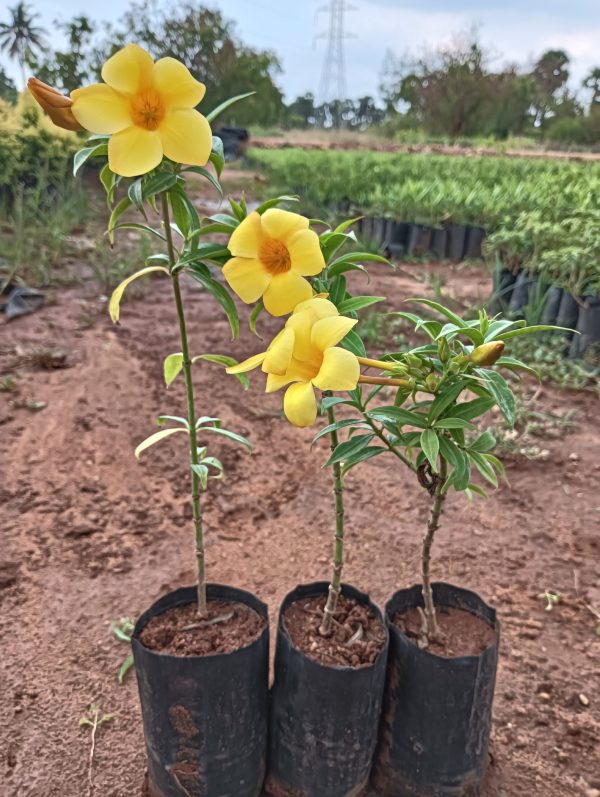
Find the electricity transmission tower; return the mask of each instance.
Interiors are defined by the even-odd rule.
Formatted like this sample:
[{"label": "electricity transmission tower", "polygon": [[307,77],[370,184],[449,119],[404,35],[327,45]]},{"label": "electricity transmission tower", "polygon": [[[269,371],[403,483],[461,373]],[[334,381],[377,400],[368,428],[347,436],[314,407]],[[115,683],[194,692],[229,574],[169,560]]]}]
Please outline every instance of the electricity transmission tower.
[{"label": "electricity transmission tower", "polygon": [[329,27],[327,31],[317,35],[317,39],[327,39],[327,49],[323,66],[320,87],[320,99],[323,104],[335,99],[344,100],[347,94],[344,53],[344,39],[354,38],[353,34],[347,33],[345,29],[345,21],[344,16],[347,11],[356,10],[355,6],[350,5],[346,0],[331,0],[328,4],[318,9],[318,12],[329,12]]}]

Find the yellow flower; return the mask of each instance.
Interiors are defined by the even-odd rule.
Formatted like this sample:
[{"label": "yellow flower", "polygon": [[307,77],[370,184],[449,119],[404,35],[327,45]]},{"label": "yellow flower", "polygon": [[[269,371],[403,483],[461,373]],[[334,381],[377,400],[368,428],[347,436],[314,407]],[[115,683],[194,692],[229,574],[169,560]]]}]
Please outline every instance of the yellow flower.
[{"label": "yellow flower", "polygon": [[209,122],[194,108],[204,96],[206,86],[194,79],[184,64],[170,57],[160,58],[155,64],[150,55],[137,45],[129,44],[110,57],[101,69],[104,82],[74,90],[71,95],[73,101],[72,112],[75,118],[85,129],[94,133],[110,135],[108,154],[110,169],[117,174],[128,177],[145,174],[160,164],[164,155],[176,162],[201,166],[206,164],[212,148],[212,136]]},{"label": "yellow flower", "polygon": [[337,391],[353,390],[356,386],[360,375],[359,362],[354,354],[347,350],[336,346],[358,321],[339,315],[335,305],[323,298],[313,298],[299,304],[266,351],[226,370],[231,374],[246,372],[261,365],[267,375],[266,392],[273,392],[289,384],[284,399],[284,412],[289,421],[295,426],[302,427],[310,426],[317,418],[317,405],[314,389]]},{"label": "yellow flower", "polygon": [[56,126],[72,131],[80,131],[84,129],[79,123],[74,116],[72,110],[73,101],[68,97],[62,94],[57,90],[34,77],[30,77],[27,82],[27,86],[31,94],[47,114]]},{"label": "yellow flower", "polygon": [[254,211],[238,226],[231,236],[228,247],[233,257],[223,266],[223,273],[229,285],[242,301],[248,304],[255,302],[262,297],[266,311],[275,316],[281,316],[291,312],[301,302],[309,299],[312,295],[312,289],[305,277],[319,274],[325,265],[317,234],[309,228],[309,220],[301,215],[271,207],[261,215]]}]

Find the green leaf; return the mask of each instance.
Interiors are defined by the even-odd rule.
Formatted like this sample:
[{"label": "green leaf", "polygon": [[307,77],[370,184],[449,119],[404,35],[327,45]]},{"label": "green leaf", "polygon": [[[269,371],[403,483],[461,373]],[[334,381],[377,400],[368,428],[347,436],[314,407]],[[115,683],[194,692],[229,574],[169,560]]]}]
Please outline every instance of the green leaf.
[{"label": "green leaf", "polygon": [[118,678],[119,683],[122,684],[125,677],[129,671],[134,665],[134,658],[131,653],[124,661],[119,669]]},{"label": "green leaf", "polygon": [[196,264],[191,264],[188,269],[194,279],[196,279],[207,291],[213,295],[224,311],[228,319],[232,334],[232,339],[236,338],[239,332],[239,318],[236,306],[231,296],[225,287],[202,269],[196,267]]},{"label": "green leaf", "polygon": [[142,190],[143,186],[143,178],[139,178],[131,183],[128,189],[128,196],[137,209],[141,212],[144,217],[146,217],[146,213],[143,202],[143,194]]},{"label": "green leaf", "polygon": [[352,426],[356,428],[368,428],[368,426],[355,419],[345,419],[333,423],[326,426],[317,433],[313,438],[312,445],[321,438],[334,432],[336,432],[344,428]]},{"label": "green leaf", "polygon": [[206,119],[211,122],[218,116],[234,104],[247,98],[254,95],[257,92],[252,91],[229,98],[206,115]]},{"label": "green leaf", "polygon": [[514,426],[516,411],[516,402],[513,394],[505,379],[498,372],[494,371],[479,369],[475,369],[475,373],[485,381],[488,389],[494,398],[507,422],[511,427]]},{"label": "green leaf", "polygon": [[114,237],[113,233],[116,224],[121,215],[132,205],[131,199],[128,197],[124,197],[113,209],[110,215],[107,229],[107,233],[111,244],[114,243]]},{"label": "green leaf", "polygon": [[321,408],[322,412],[324,412],[331,407],[335,406],[339,404],[346,404],[348,405],[353,403],[346,399],[339,397],[332,396],[330,397],[323,397],[321,404]]},{"label": "green leaf", "polygon": [[120,229],[132,229],[141,231],[149,233],[157,237],[163,241],[163,242],[167,240],[165,236],[158,230],[147,225],[139,223],[133,222],[125,222],[123,223],[117,224],[111,229],[114,231]]},{"label": "green leaf", "polygon": [[463,419],[454,417],[450,417],[446,418],[442,418],[437,420],[434,425],[436,428],[447,429],[475,429],[474,425]]},{"label": "green leaf", "polygon": [[482,476],[497,489],[498,485],[498,482],[496,474],[491,464],[480,454],[473,451],[469,451],[469,456]]},{"label": "green leaf", "polygon": [[214,426],[202,426],[202,432],[212,432],[221,435],[241,444],[250,450],[252,449],[252,444],[244,437],[238,434],[222,428]]},{"label": "green leaf", "polygon": [[223,190],[221,185],[218,179],[206,169],[202,167],[198,166],[190,166],[185,169],[186,172],[191,172],[199,175],[203,177],[211,183],[217,190],[220,195],[223,196]]},{"label": "green leaf", "polygon": [[382,453],[385,453],[388,449],[381,446],[369,446],[361,451],[356,455],[346,460],[341,469],[342,476],[346,474],[349,470],[358,464],[374,457]]},{"label": "green leaf", "polygon": [[564,332],[573,332],[574,330],[567,328],[549,325],[534,325],[532,326],[524,327],[512,330],[504,334],[497,335],[498,339],[505,341],[512,338],[524,335],[547,331]]},{"label": "green leaf", "polygon": [[489,411],[497,403],[493,398],[481,397],[471,401],[460,404],[453,408],[452,415],[453,418],[460,418],[469,421],[479,417]]},{"label": "green leaf", "polygon": [[73,169],[73,176],[76,176],[83,165],[92,157],[106,156],[108,152],[108,145],[104,140],[102,143],[89,147],[84,148],[78,151],[74,156]]},{"label": "green leaf", "polygon": [[434,429],[425,429],[422,433],[420,439],[420,444],[423,452],[432,466],[433,471],[437,473],[438,469],[437,461],[440,448],[438,437]]},{"label": "green leaf", "polygon": [[343,339],[340,344],[344,348],[359,356],[365,357],[366,355],[364,344],[358,333],[352,328]]},{"label": "green leaf", "polygon": [[163,370],[165,382],[167,387],[171,384],[181,371],[183,366],[183,354],[181,352],[168,355],[165,359],[163,365]]},{"label": "green leaf", "polygon": [[510,486],[510,485],[503,463],[495,455],[488,453],[483,454],[484,459],[494,466],[507,485]]},{"label": "green leaf", "polygon": [[405,300],[405,302],[422,304],[432,308],[445,317],[459,328],[464,329],[467,325],[459,316],[439,303],[428,299],[418,298],[410,298]]},{"label": "green leaf", "polygon": [[373,432],[365,435],[355,436],[339,444],[335,449],[323,467],[326,467],[333,464],[351,459],[368,446],[374,436]]},{"label": "green leaf", "polygon": [[151,435],[139,444],[134,451],[134,455],[138,460],[141,454],[141,453],[158,442],[174,434],[181,432],[189,433],[187,429],[182,427],[170,428],[159,431]]},{"label": "green leaf", "polygon": [[212,150],[209,158],[215,169],[218,178],[220,178],[225,163],[223,142],[218,136],[212,136]]},{"label": "green leaf", "polygon": [[[227,367],[238,364],[234,357],[223,355],[204,354],[195,356],[192,360],[192,364],[198,360],[202,360]],[[234,374],[245,390],[249,388],[249,380],[245,373],[238,374]]]},{"label": "green leaf", "polygon": [[263,339],[261,335],[257,332],[256,325],[257,320],[261,313],[264,309],[264,305],[262,299],[256,303],[251,312],[249,316],[248,324],[251,331],[259,340]]},{"label": "green leaf", "polygon": [[517,359],[510,356],[502,356],[496,361],[495,366],[507,368],[511,370],[523,370],[541,381],[539,373],[533,368],[529,366]]},{"label": "green leaf", "polygon": [[192,464],[191,467],[192,471],[198,476],[202,487],[206,491],[207,487],[209,471],[207,465],[200,463],[198,464]]},{"label": "green leaf", "polygon": [[359,216],[352,219],[349,219],[342,222],[333,230],[333,233],[341,233],[345,232],[348,228],[356,223],[363,218],[363,216]]},{"label": "green leaf", "polygon": [[443,414],[445,410],[453,404],[467,385],[465,382],[461,381],[450,385],[445,391],[438,393],[430,406],[428,416],[429,422],[432,423]]},{"label": "green leaf", "polygon": [[165,192],[174,186],[177,182],[177,176],[170,172],[159,172],[144,180],[142,191],[143,199],[147,200],[159,193]]},{"label": "green leaf", "polygon": [[385,406],[376,408],[367,412],[367,416],[375,420],[387,421],[401,425],[408,425],[423,429],[427,428],[427,418],[421,413],[412,412],[397,406]]},{"label": "green leaf", "polygon": [[127,278],[114,290],[109,303],[109,314],[113,323],[118,323],[120,315],[120,303],[125,290],[132,281],[153,272],[161,272],[169,275],[169,270],[162,266],[150,266],[139,271]]},{"label": "green leaf", "polygon": [[344,300],[339,304],[337,309],[341,315],[354,312],[379,302],[384,301],[386,297],[374,296],[357,296]]},{"label": "green leaf", "polygon": [[492,433],[488,430],[485,430],[469,447],[469,451],[474,451],[480,453],[484,453],[493,449],[496,444],[496,439]]}]

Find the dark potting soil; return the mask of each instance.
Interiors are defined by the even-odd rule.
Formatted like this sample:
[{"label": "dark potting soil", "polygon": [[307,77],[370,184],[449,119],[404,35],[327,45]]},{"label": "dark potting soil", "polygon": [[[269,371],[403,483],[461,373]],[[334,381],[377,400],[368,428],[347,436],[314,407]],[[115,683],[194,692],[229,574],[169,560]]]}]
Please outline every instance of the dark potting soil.
[{"label": "dark potting soil", "polygon": [[312,597],[300,600],[288,607],[284,614],[284,623],[293,645],[318,663],[328,666],[347,666],[359,668],[371,665],[385,644],[385,633],[382,624],[368,607],[360,604],[355,600],[341,595],[336,608],[331,636],[323,637],[319,632],[327,596]]},{"label": "dark potting soil", "polygon": [[[464,610],[453,607],[438,607],[436,609],[438,625],[445,639],[439,641],[430,641],[427,646],[427,651],[445,658],[478,655],[496,642],[496,633],[484,620]],[[417,608],[412,608],[407,611],[394,617],[392,622],[412,641],[418,645],[422,638],[422,616]]]},{"label": "dark potting soil", "polygon": [[265,627],[266,621],[255,611],[242,603],[217,600],[208,602],[208,616],[205,620],[198,617],[195,603],[172,608],[152,618],[140,634],[140,640],[145,647],[158,652],[178,656],[206,655],[228,653],[248,646],[258,637]]}]

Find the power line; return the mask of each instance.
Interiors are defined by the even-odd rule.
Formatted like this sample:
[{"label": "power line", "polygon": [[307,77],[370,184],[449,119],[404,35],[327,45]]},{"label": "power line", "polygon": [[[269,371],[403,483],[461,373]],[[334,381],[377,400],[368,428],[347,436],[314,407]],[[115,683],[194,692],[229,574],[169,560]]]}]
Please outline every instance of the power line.
[{"label": "power line", "polygon": [[318,12],[329,12],[329,26],[328,31],[317,34],[316,39],[327,39],[327,47],[323,67],[320,86],[320,99],[323,104],[335,99],[344,99],[347,94],[344,49],[344,40],[356,37],[345,30],[345,12],[357,9],[344,0],[331,0],[328,4],[318,9]]}]

